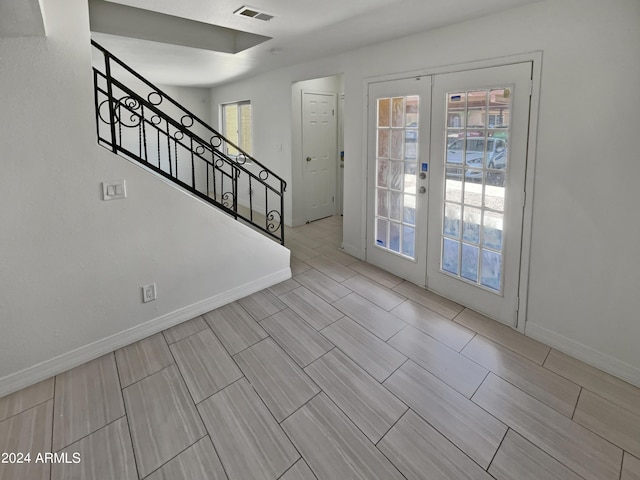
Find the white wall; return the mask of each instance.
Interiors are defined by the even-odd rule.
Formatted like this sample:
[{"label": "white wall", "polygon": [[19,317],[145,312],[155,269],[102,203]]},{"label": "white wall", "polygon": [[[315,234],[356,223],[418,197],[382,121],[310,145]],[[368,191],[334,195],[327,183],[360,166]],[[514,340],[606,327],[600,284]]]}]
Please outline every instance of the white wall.
[{"label": "white wall", "polygon": [[[274,143],[291,144],[290,91],[291,82],[345,72],[345,172],[344,245],[351,253],[364,257],[366,160],[363,146],[365,105],[363,95],[365,79],[376,76],[420,70],[535,51],[543,51],[541,92],[534,194],[532,232],[527,333],[640,385],[640,349],[636,348],[640,333],[640,297],[635,292],[640,282],[640,254],[637,247],[640,230],[636,209],[639,173],[637,142],[640,64],[640,4],[637,0],[549,0],[452,26],[281,70],[212,90],[212,103],[248,97],[256,107],[255,147],[265,161],[290,180],[292,173],[290,151],[274,152]],[[291,196],[287,197],[287,212],[291,212]]]},{"label": "white wall", "polygon": [[[96,145],[88,26],[87,3],[82,0],[45,0],[47,38],[0,39],[0,144],[2,148],[2,172],[0,185],[0,396],[189,318],[289,276],[289,251],[117,156]],[[100,182],[113,179],[126,179],[128,195],[127,199],[102,202]],[[140,286],[156,281],[158,300],[143,305]]]},{"label": "white wall", "polygon": [[206,123],[211,124],[211,114],[210,89],[193,87],[186,87],[166,85],[157,85],[160,89],[198,117]]}]

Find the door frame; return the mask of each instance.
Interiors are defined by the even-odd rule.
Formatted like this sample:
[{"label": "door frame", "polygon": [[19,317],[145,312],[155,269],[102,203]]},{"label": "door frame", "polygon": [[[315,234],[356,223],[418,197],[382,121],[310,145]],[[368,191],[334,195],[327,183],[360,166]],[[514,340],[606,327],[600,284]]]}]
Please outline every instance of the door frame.
[{"label": "door frame", "polygon": [[369,181],[367,163],[370,155],[368,141],[369,102],[368,93],[370,84],[419,76],[453,73],[525,62],[532,62],[532,73],[529,118],[529,132],[527,148],[527,160],[525,178],[525,196],[523,212],[522,234],[518,294],[518,308],[515,329],[522,333],[526,331],[529,285],[534,194],[534,179],[536,158],[541,80],[542,61],[543,55],[541,50],[527,53],[506,56],[478,61],[441,66],[427,67],[422,69],[364,78],[363,83],[362,146],[363,156],[363,173],[361,179],[363,187],[361,194],[362,201],[361,218],[363,218],[361,247],[366,259],[367,246],[368,198]]}]

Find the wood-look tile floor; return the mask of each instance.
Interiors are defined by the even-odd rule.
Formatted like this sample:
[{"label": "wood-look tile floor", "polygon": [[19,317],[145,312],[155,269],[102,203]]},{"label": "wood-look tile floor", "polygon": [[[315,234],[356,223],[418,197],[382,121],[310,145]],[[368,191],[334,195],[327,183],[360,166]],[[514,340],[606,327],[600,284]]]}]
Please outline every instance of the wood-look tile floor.
[{"label": "wood-look tile floor", "polygon": [[[0,453],[32,453],[31,464],[0,463],[0,480],[219,480],[468,479],[547,479],[640,480],[640,389],[554,350],[511,329],[339,251],[342,218],[330,217],[286,232],[293,278],[90,362],[0,400]],[[52,452],[69,463],[35,463],[36,454]]]}]

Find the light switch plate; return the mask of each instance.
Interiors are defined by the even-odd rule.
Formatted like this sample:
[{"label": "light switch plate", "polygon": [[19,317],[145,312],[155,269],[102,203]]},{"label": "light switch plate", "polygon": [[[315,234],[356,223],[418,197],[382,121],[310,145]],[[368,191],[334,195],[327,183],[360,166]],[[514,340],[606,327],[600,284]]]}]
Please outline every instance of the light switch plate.
[{"label": "light switch plate", "polygon": [[103,200],[110,200],[122,198],[126,198],[126,188],[125,179],[115,180],[107,181],[102,183]]}]

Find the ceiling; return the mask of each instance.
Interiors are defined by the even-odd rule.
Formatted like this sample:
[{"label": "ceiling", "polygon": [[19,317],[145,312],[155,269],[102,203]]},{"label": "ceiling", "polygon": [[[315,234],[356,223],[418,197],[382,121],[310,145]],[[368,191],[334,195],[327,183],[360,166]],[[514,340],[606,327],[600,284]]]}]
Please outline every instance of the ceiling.
[{"label": "ceiling", "polygon": [[[228,53],[97,32],[92,33],[93,38],[152,81],[161,84],[193,86],[213,86],[260,73],[376,43],[492,14],[540,0],[278,0],[250,0],[248,4],[240,0],[108,0],[109,2],[168,15],[210,24],[271,38],[237,53]],[[232,14],[244,4],[275,16],[267,22]]]},{"label": "ceiling", "polygon": [[38,0],[0,0],[0,38],[5,38],[31,36],[45,36],[44,24],[41,11],[41,7]]}]

